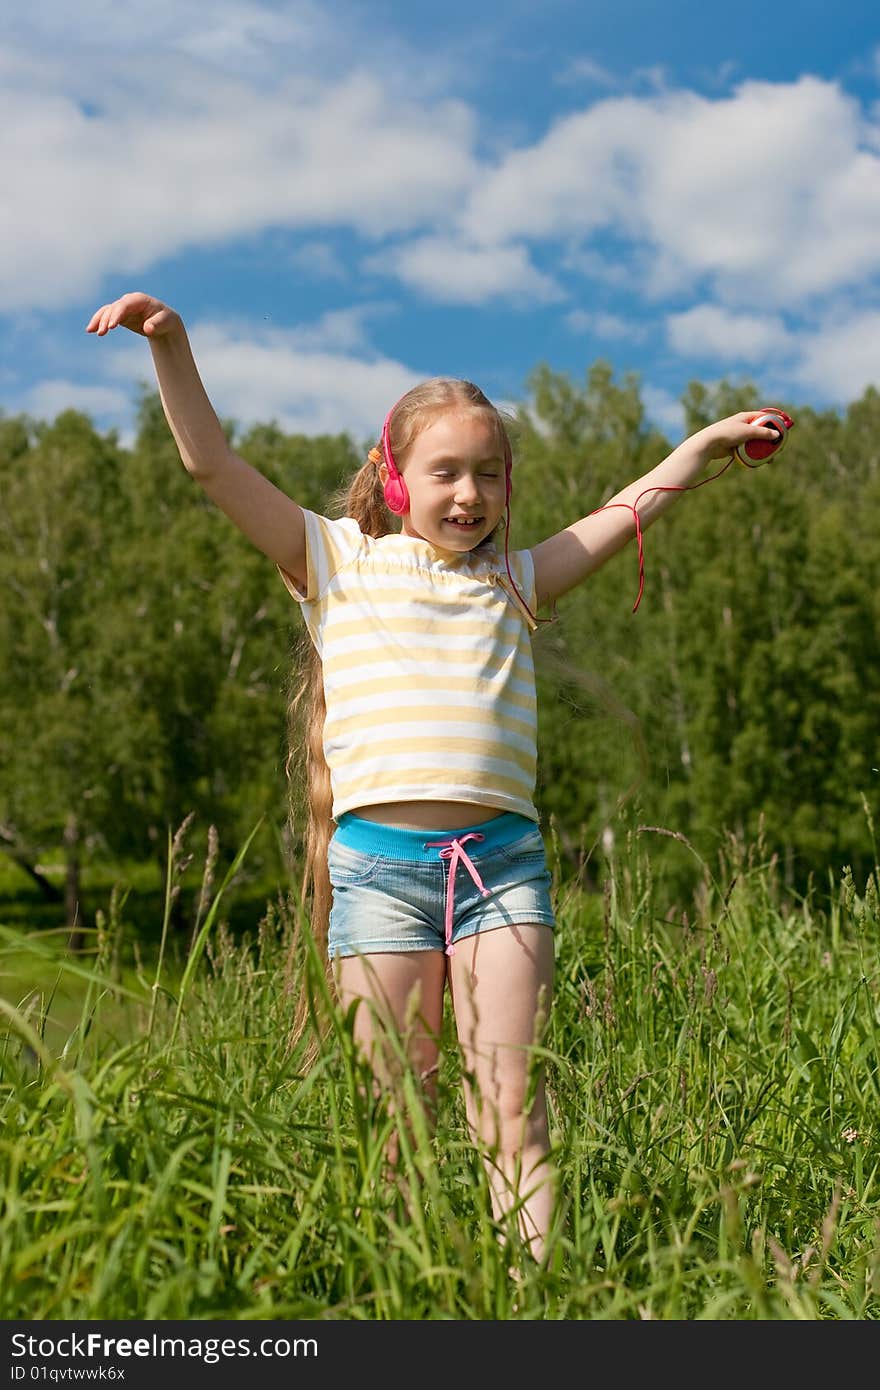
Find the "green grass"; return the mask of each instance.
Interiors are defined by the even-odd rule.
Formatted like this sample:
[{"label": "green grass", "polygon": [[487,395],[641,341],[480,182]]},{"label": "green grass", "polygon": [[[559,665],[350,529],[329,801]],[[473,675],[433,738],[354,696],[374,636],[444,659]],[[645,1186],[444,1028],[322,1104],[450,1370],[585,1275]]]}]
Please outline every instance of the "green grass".
[{"label": "green grass", "polygon": [[[251,933],[234,933],[222,918],[240,864],[205,901],[194,932],[168,932],[177,882],[166,883],[159,949],[139,959],[125,940],[125,901],[109,902],[88,954],[73,962],[58,939],[17,925],[0,936],[6,986],[0,1030],[0,1318],[9,1319],[573,1319],[874,1320],[880,1315],[880,1204],[878,1200],[878,883],[844,881],[810,900],[788,900],[757,850],[738,856],[687,911],[668,903],[651,875],[650,840],[642,836],[608,867],[604,896],[588,896],[559,884],[557,997],[544,1045],[560,1196],[546,1267],[540,1269],[491,1218],[482,1166],[469,1140],[459,1090],[458,1061],[447,1016],[436,1134],[425,1125],[414,1077],[404,1074],[397,1099],[407,1125],[373,1096],[352,1042],[350,1021],[322,993],[323,971],[290,899],[275,898]],[[296,937],[296,966],[330,1027],[316,1063],[286,1045],[293,1003],[284,985],[290,938]],[[395,1129],[402,1149],[396,1182],[383,1177],[383,1143]]]}]

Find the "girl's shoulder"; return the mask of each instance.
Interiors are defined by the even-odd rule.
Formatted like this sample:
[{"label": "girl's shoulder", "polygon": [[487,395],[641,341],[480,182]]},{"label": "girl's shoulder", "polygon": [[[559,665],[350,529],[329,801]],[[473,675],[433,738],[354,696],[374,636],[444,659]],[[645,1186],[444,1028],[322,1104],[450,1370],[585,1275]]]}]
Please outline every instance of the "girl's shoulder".
[{"label": "girl's shoulder", "polygon": [[280,570],[281,577],[292,596],[299,602],[312,602],[323,594],[334,575],[354,560],[364,549],[366,540],[356,520],[350,517],[332,518],[302,507],[305,528],[307,584],[304,590],[300,590],[291,576]]}]

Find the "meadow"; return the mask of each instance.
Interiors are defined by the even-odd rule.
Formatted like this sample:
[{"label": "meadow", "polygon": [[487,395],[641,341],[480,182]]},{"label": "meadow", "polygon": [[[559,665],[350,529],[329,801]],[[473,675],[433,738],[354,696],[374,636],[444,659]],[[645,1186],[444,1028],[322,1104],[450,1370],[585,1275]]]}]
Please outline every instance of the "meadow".
[{"label": "meadow", "polygon": [[[352,1041],[351,1020],[336,1007],[293,885],[269,895],[256,928],[234,931],[229,922],[248,842],[219,884],[204,864],[187,934],[168,930],[186,875],[182,836],[175,842],[152,948],[136,948],[129,926],[133,894],[111,891],[85,951],[73,957],[63,934],[17,921],[0,927],[0,1169],[0,1318],[7,1320],[874,1320],[880,1313],[880,1213],[877,1154],[880,871],[857,883],[846,866],[795,898],[762,845],[728,843],[713,870],[702,864],[699,890],[682,906],[653,872],[657,828],[636,827],[604,866],[601,889],[589,892],[557,869],[557,987],[554,1007],[533,1056],[547,1071],[560,1199],[544,1266],[491,1219],[483,1168],[467,1133],[451,1019],[446,1018],[436,1131],[430,1131],[414,1077],[403,1068],[394,1096],[374,1096]],[[311,1002],[310,1023],[291,1045],[294,991],[303,986]],[[382,1154],[393,1131],[401,1145],[397,1172],[387,1175]]]}]

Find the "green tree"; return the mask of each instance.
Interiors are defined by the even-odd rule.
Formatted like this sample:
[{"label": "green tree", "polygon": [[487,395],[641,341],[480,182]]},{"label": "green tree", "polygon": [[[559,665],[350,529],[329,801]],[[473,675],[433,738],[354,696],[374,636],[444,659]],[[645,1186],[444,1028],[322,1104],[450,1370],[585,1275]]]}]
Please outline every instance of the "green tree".
[{"label": "green tree", "polygon": [[113,576],[106,542],[125,515],[120,477],[121,453],[113,437],[102,438],[83,415],[68,411],[50,425],[34,425],[22,419],[7,423],[0,460],[4,504],[0,516],[0,582],[4,660],[0,677],[0,702],[2,706],[0,818],[22,859],[33,864],[43,849],[64,845],[68,919],[72,926],[77,920],[81,857],[102,823],[107,797],[108,734],[113,722],[107,719],[106,657],[101,648],[101,617],[112,597]]},{"label": "green tree", "polygon": [[[748,843],[759,839],[783,860],[789,885],[801,888],[829,864],[866,864],[870,851],[863,798],[876,808],[878,728],[876,587],[871,579],[878,561],[878,396],[870,391],[843,416],[795,409],[796,426],[786,450],[762,469],[747,471],[734,462],[718,478],[691,492],[645,534],[646,585],[638,612],[631,611],[639,577],[634,545],[560,602],[560,622],[536,637],[541,698],[541,803],[567,834],[572,863],[609,829],[619,834],[635,823],[654,824],[672,832],[654,858],[677,863],[682,884],[692,882],[698,867],[670,838],[684,836],[713,861],[732,835]],[[582,389],[542,368],[533,379],[532,408],[520,414],[513,496],[517,543],[531,543],[604,501],[618,488],[659,461],[671,445],[646,427],[633,377],[616,386],[606,363],[590,369]],[[753,385],[724,383],[711,390],[694,382],[685,397],[686,434],[759,399]]]},{"label": "green tree", "polygon": [[[258,872],[268,854],[277,854],[275,830],[286,823],[286,705],[299,613],[269,562],[246,541],[185,472],[154,392],[142,396],[136,441],[129,452],[113,436],[101,437],[84,417],[69,411],[47,427],[21,419],[0,422],[0,466],[3,488],[0,627],[6,659],[0,679],[2,782],[0,789],[0,842],[49,893],[53,891],[35,867],[43,853],[65,847],[67,919],[81,922],[80,872],[85,854],[165,859],[169,832],[193,812],[205,835],[212,824],[229,859],[260,817],[268,819],[268,833],[249,857],[250,872]],[[272,424],[253,430],[236,444],[246,457],[309,505],[320,506],[358,463],[353,445],[345,436],[315,440],[285,436]]]}]

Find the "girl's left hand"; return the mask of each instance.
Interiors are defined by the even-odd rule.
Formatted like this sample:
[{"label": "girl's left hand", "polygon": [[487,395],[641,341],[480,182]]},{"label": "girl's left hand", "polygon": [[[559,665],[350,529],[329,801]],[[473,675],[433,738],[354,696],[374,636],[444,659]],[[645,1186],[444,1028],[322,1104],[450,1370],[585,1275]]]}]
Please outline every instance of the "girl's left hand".
[{"label": "girl's left hand", "polygon": [[754,419],[761,414],[761,410],[750,410],[737,413],[716,422],[699,431],[695,438],[704,448],[707,461],[726,457],[734,453],[737,447],[752,439],[776,443],[780,433],[777,429],[750,423]]}]

